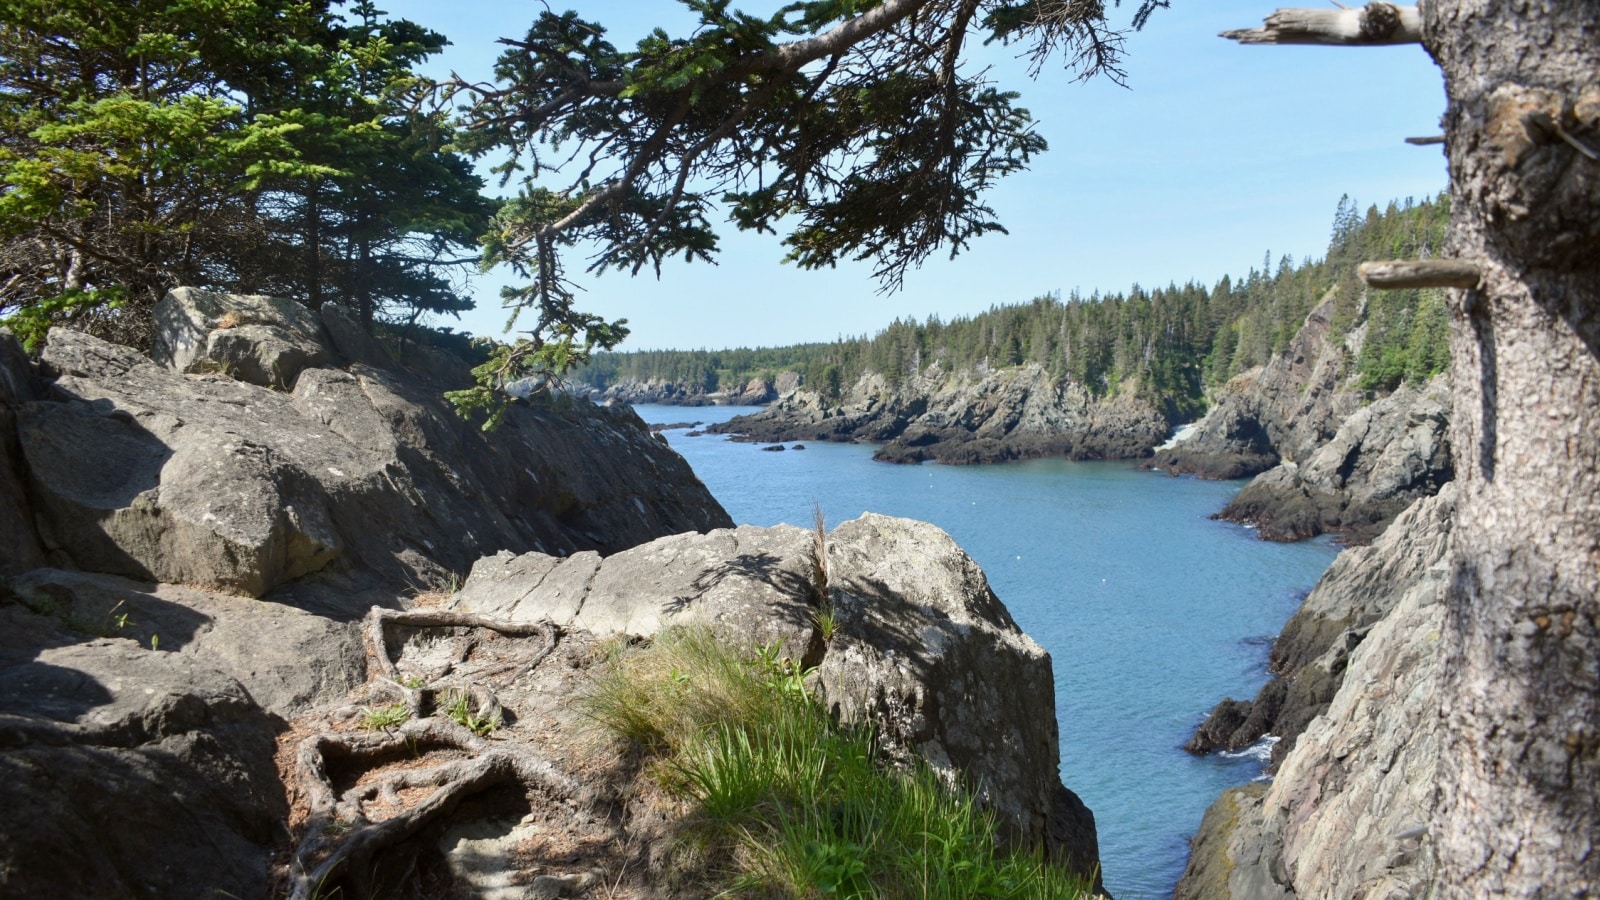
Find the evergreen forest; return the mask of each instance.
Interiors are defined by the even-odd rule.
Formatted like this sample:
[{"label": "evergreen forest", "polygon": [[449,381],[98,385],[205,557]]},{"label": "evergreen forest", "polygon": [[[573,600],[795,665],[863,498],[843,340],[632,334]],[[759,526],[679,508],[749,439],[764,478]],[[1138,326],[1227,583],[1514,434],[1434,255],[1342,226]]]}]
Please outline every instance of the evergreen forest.
[{"label": "evergreen forest", "polygon": [[[1240,279],[1038,299],[956,319],[896,320],[879,334],[783,348],[609,354],[628,328],[577,309],[562,277],[560,248],[584,235],[622,248],[594,265],[637,272],[669,252],[708,256],[714,243],[703,213],[673,213],[638,193],[602,216],[606,190],[588,186],[567,197],[527,183],[513,196],[492,197],[473,165],[487,155],[513,152],[502,172],[509,184],[542,131],[521,121],[524,88],[539,96],[556,50],[635,83],[612,99],[627,106],[648,90],[679,91],[651,67],[685,47],[645,44],[631,52],[594,40],[598,27],[546,13],[501,59],[502,87],[431,82],[416,67],[447,44],[444,36],[383,13],[371,0],[160,0],[131,6],[86,0],[14,0],[0,6],[0,322],[37,352],[52,325],[66,325],[133,346],[150,346],[154,303],[176,285],[294,298],[312,308],[340,302],[371,327],[451,343],[474,358],[481,388],[455,397],[462,408],[494,409],[493,389],[530,373],[554,382],[569,371],[599,387],[621,380],[666,381],[711,392],[790,370],[831,398],[868,371],[896,386],[937,360],[946,371],[1038,364],[1099,394],[1134,390],[1181,420],[1199,412],[1205,391],[1283,349],[1311,308],[1333,289],[1338,332],[1366,328],[1357,364],[1362,388],[1378,393],[1444,369],[1447,326],[1443,297],[1437,290],[1365,294],[1354,272],[1361,260],[1425,257],[1439,252],[1447,214],[1443,198],[1360,209],[1341,199],[1323,260],[1266,259]],[[506,265],[527,283],[503,290],[506,307],[526,313],[514,347],[421,328],[472,306],[467,276],[491,265]],[[883,234],[871,191],[863,198],[811,198],[835,230],[801,227],[798,260],[816,263],[908,237]],[[894,273],[930,248],[993,230],[985,209],[967,203],[965,216],[899,248],[879,247]],[[712,3],[701,12],[726,33],[769,42],[848,14],[842,7],[817,20],[746,21]],[[760,228],[786,202],[747,196],[735,224]],[[1009,124],[990,137],[1002,142],[1027,116],[997,94],[988,100]],[[869,214],[860,235],[835,246],[822,237],[848,233],[857,213]],[[998,175],[984,169],[953,189],[964,196]],[[906,184],[884,172],[885,189],[902,196]],[[896,107],[881,111],[896,123],[914,113]],[[1019,166],[1038,146],[1012,146]]]},{"label": "evergreen forest", "polygon": [[1426,257],[1439,254],[1448,218],[1448,198],[1442,195],[1419,202],[1394,202],[1362,211],[1347,195],[1337,205],[1327,254],[1321,259],[1266,258],[1241,278],[1224,277],[1210,288],[1195,282],[1150,289],[1135,285],[1126,292],[1044,297],[946,321],[898,319],[878,334],[779,348],[598,353],[574,378],[600,389],[620,381],[667,382],[711,392],[795,370],[807,385],[833,401],[862,374],[879,373],[894,387],[937,361],[944,370],[989,370],[1032,363],[1085,386],[1098,397],[1131,389],[1180,422],[1202,412],[1206,391],[1284,350],[1311,310],[1332,290],[1335,298],[1332,326],[1337,337],[1365,328],[1354,365],[1359,388],[1383,394],[1406,382],[1419,383],[1448,367],[1448,319],[1442,290],[1366,291],[1355,271],[1364,260]]}]

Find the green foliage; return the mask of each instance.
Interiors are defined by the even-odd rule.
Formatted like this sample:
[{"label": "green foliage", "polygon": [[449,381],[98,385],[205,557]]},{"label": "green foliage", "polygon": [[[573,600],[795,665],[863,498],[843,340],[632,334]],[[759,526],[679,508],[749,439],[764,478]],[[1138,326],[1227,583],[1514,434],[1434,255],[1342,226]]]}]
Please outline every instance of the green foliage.
[{"label": "green foliage", "polygon": [[668,631],[646,648],[619,653],[587,702],[590,713],[603,726],[649,756],[664,786],[695,804],[691,839],[714,858],[731,860],[724,880],[728,893],[791,897],[1076,898],[1086,896],[1085,885],[1032,857],[997,850],[995,821],[964,791],[944,783],[924,764],[903,772],[887,769],[877,760],[870,732],[836,725],[806,685],[806,673],[772,646],[750,655],[736,654],[702,631]]},{"label": "green foliage", "polygon": [[499,729],[501,722],[497,716],[480,716],[474,708],[471,698],[464,693],[454,693],[445,698],[444,714],[449,718],[470,731],[481,736],[485,736]]},{"label": "green foliage", "polygon": [[1362,389],[1387,392],[1403,381],[1420,382],[1448,367],[1448,319],[1442,291],[1366,292],[1355,276],[1355,266],[1369,258],[1409,258],[1438,251],[1449,209],[1443,196],[1419,203],[1392,204],[1382,214],[1374,207],[1364,219],[1355,216],[1349,198],[1341,199],[1327,259],[1300,261],[1268,257],[1239,280],[1226,276],[1210,289],[1193,282],[1149,290],[1136,285],[1125,293],[1041,297],[1023,305],[994,306],[979,315],[954,319],[896,320],[877,335],[783,348],[598,354],[575,377],[600,388],[620,380],[686,383],[685,373],[713,367],[725,383],[738,383],[792,369],[827,402],[838,402],[842,388],[868,373],[879,373],[894,387],[937,363],[945,370],[995,370],[1028,362],[1085,387],[1097,397],[1129,389],[1164,411],[1173,423],[1194,419],[1204,411],[1206,391],[1284,351],[1312,309],[1333,289],[1336,339],[1365,321],[1368,330],[1355,366]]},{"label": "green foliage", "polygon": [[409,708],[404,703],[397,703],[373,708],[364,706],[362,715],[359,721],[359,726],[365,730],[388,730],[399,726],[409,720],[411,714]]},{"label": "green foliage", "polygon": [[[929,0],[798,0],[765,17],[732,9],[729,0],[680,0],[699,20],[684,37],[655,29],[629,50],[610,43],[602,24],[546,9],[498,60],[495,86],[452,82],[446,95],[466,101],[463,149],[508,157],[497,169],[506,184],[521,174],[518,194],[498,209],[483,240],[485,263],[509,265],[527,284],[502,298],[510,309],[538,311],[525,343],[480,372],[479,389],[456,395],[458,406],[498,421],[493,393],[528,376],[556,379],[587,356],[571,348],[610,347],[624,325],[577,313],[563,261],[578,244],[593,248],[589,272],[660,270],[666,260],[711,261],[719,246],[711,219],[724,211],[738,228],[785,233],[786,260],[806,268],[832,267],[842,260],[872,260],[885,289],[899,288],[906,272],[939,250],[957,254],[978,236],[1004,229],[982,198],[998,179],[1022,170],[1046,147],[1016,94],[998,89],[961,62],[963,48],[971,37],[1028,41],[1038,56],[1058,51],[1083,75],[1115,70],[1121,44],[1100,3],[1025,0],[966,5]],[[1139,23],[1162,0],[1143,0],[1134,20]]]},{"label": "green foliage", "polygon": [[466,308],[448,274],[477,262],[470,250],[490,211],[466,158],[441,150],[451,132],[444,119],[409,113],[419,81],[409,67],[443,45],[443,38],[405,22],[385,22],[369,1],[352,3],[353,25],[332,4],[291,0],[170,0],[125,4],[78,0],[15,0],[0,6],[0,273],[0,317],[36,347],[50,324],[67,324],[142,347],[152,338],[151,306],[177,284],[292,297],[316,307],[332,299],[348,303],[371,323],[376,312],[404,319]]}]

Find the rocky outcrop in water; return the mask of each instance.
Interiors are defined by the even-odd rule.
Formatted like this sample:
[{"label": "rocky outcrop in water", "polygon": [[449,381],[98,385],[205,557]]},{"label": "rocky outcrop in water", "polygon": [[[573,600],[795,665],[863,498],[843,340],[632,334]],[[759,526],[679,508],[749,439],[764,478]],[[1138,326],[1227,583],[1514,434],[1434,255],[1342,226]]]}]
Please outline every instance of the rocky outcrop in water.
[{"label": "rocky outcrop in water", "polygon": [[1165,438],[1171,426],[1159,411],[1125,392],[1098,400],[1078,384],[1053,378],[1041,366],[1029,365],[995,371],[947,373],[936,363],[898,387],[891,387],[880,375],[868,374],[851,387],[839,404],[829,404],[813,391],[796,391],[759,413],[712,426],[708,430],[758,442],[827,441],[868,441],[884,444],[873,457],[881,461],[913,463],[931,460],[951,464],[974,464],[1053,456],[1081,459],[1134,459],[1144,457]]},{"label": "rocky outcrop in water", "polygon": [[1447,376],[1440,375],[1420,390],[1405,386],[1349,415],[1329,441],[1316,449],[1302,465],[1286,462],[1254,478],[1218,516],[1222,518],[1256,526],[1264,539],[1294,541],[1333,531],[1352,544],[1369,542],[1401,511],[1418,498],[1434,494],[1454,476],[1448,433],[1451,401]]},{"label": "rocky outcrop in water", "polygon": [[[525,871],[573,863],[577,846],[615,882],[653,892],[652,844],[669,836],[657,815],[617,816],[573,703],[606,653],[605,634],[647,635],[674,620],[701,621],[742,642],[779,642],[820,665],[818,681],[841,716],[876,723],[889,746],[920,755],[978,787],[1020,840],[1048,848],[1088,870],[1097,863],[1092,817],[1059,782],[1050,659],[1015,627],[973,563],[932,527],[872,517],[838,527],[830,538],[828,593],[818,592],[809,534],[792,529],[722,529],[730,522],[691,471],[630,412],[565,401],[515,404],[505,427],[489,436],[455,417],[438,396],[464,368],[424,351],[406,371],[336,307],[313,314],[278,301],[179,291],[162,305],[164,365],[122,347],[58,329],[37,369],[0,333],[0,666],[0,803],[20,813],[0,822],[0,883],[17,896],[280,896],[345,835],[417,818],[393,852],[366,851],[349,873],[357,896],[395,895],[411,883],[523,891],[507,871],[565,890],[598,882],[593,874]],[[410,768],[440,734],[482,763],[482,784],[503,783],[510,762],[545,793],[506,790],[428,807],[421,784],[331,806],[308,791],[307,766],[342,785],[369,766]],[[550,644],[474,627],[404,625],[385,636],[381,619],[472,568],[458,607],[514,596],[506,616],[533,604],[563,624],[531,628]],[[392,735],[356,723],[413,685],[427,683],[427,733],[394,761],[381,748]],[[439,717],[449,689],[478,699],[488,684],[505,727],[491,742]],[[292,866],[277,865],[293,836],[318,835]],[[837,628],[823,641],[815,611],[826,596]],[[470,860],[500,846],[492,873]]]},{"label": "rocky outcrop in water", "polygon": [[1450,400],[1448,378],[1442,374],[1420,388],[1404,386],[1371,402],[1354,384],[1350,362],[1359,352],[1363,330],[1359,328],[1341,342],[1333,341],[1330,324],[1334,296],[1330,293],[1310,314],[1286,351],[1264,366],[1236,377],[1216,393],[1211,411],[1180,440],[1158,450],[1145,466],[1210,478],[1254,477],[1219,517],[1257,527],[1263,539],[1293,541],[1332,532],[1351,544],[1369,542],[1402,510],[1419,497],[1430,496],[1453,477],[1448,434]]},{"label": "rocky outcrop in water", "polygon": [[[1454,509],[1453,490],[1448,486],[1436,496],[1415,503],[1370,547],[1349,549],[1337,559],[1273,647],[1273,668],[1279,673],[1277,709],[1266,726],[1283,738],[1275,749],[1276,775],[1270,785],[1254,784],[1227,791],[1211,806],[1193,842],[1191,860],[1175,895],[1180,898],[1408,898],[1418,896],[1429,881],[1429,854],[1423,851],[1435,803],[1435,773],[1441,764],[1437,688],[1441,675],[1437,641],[1443,622]],[[1237,744],[1255,739],[1238,732],[1226,743]]]}]

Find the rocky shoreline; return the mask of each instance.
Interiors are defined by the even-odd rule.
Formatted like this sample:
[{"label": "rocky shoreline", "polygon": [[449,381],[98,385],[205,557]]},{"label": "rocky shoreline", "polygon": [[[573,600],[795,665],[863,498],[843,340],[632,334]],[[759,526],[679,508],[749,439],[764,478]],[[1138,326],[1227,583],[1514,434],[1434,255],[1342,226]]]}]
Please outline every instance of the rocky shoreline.
[{"label": "rocky shoreline", "polygon": [[1079,385],[1054,378],[1038,366],[1030,365],[993,371],[946,373],[936,362],[900,386],[891,386],[878,374],[865,375],[845,391],[839,403],[830,403],[814,391],[798,390],[785,395],[761,412],[709,427],[708,431],[732,435],[734,439],[765,443],[804,441],[869,442],[882,444],[873,459],[898,463],[982,464],[1053,456],[1074,459],[1139,459],[1167,437],[1172,425],[1154,407],[1124,395],[1097,400]]},{"label": "rocky shoreline", "polygon": [[1438,638],[1444,623],[1443,599],[1450,567],[1455,501],[1453,486],[1415,503],[1371,546],[1344,551],[1273,645],[1273,680],[1250,702],[1225,701],[1202,726],[1190,749],[1239,746],[1267,733],[1278,735],[1272,781],[1227,790],[1209,809],[1192,843],[1191,857],[1175,895],[1180,900],[1224,898],[1415,898],[1430,881],[1431,855],[1425,851],[1437,801],[1435,772],[1447,763],[1442,757],[1438,691],[1443,674]]},{"label": "rocky shoreline", "polygon": [[[696,876],[666,858],[681,808],[616,748],[584,733],[577,701],[617,645],[678,625],[707,628],[743,645],[765,639],[815,666],[829,705],[847,721],[871,722],[892,752],[926,759],[949,779],[974,786],[1016,842],[1087,873],[1098,868],[1093,816],[1060,781],[1051,659],[1018,629],[973,562],[933,526],[872,516],[839,526],[823,539],[799,529],[736,529],[696,477],[631,411],[568,400],[514,403],[505,427],[489,436],[453,415],[439,395],[466,378],[463,364],[421,348],[400,368],[336,306],[313,312],[283,301],[178,290],[160,306],[161,348],[155,357],[58,329],[36,366],[3,331],[0,338],[0,651],[0,799],[19,814],[0,821],[0,875],[18,896],[306,896],[338,886],[355,896],[405,895],[421,887],[486,896],[574,896],[603,881],[616,897],[696,896]],[[815,611],[825,601],[833,616],[825,634]]]},{"label": "rocky shoreline", "polygon": [[1440,761],[1436,692],[1440,676],[1438,642],[1455,518],[1454,472],[1449,441],[1450,393],[1446,376],[1369,401],[1351,386],[1347,362],[1359,355],[1360,329],[1340,344],[1330,340],[1331,295],[1310,316],[1285,355],[1230,382],[1186,439],[1157,452],[1146,466],[1208,477],[1255,476],[1217,517],[1255,526],[1264,539],[1292,541],[1332,532],[1351,547],[1339,555],[1273,643],[1268,665],[1272,678],[1252,700],[1222,699],[1184,747],[1191,752],[1237,751],[1272,736],[1271,780],[1226,790],[1210,808],[1191,843],[1191,858],[1174,896],[1183,900],[1230,898],[1414,897],[1429,880],[1428,827],[1434,808],[1433,776]]},{"label": "rocky shoreline", "polygon": [[786,371],[770,377],[756,377],[728,389],[709,390],[702,384],[663,380],[638,381],[626,380],[600,387],[577,379],[567,387],[571,394],[602,404],[644,404],[691,407],[716,406],[756,406],[768,404],[797,389],[801,378],[797,372]]},{"label": "rocky shoreline", "polygon": [[1258,369],[1239,375],[1218,391],[1210,411],[1181,440],[1157,450],[1144,467],[1210,478],[1253,478],[1217,517],[1255,527],[1264,540],[1295,541],[1333,532],[1348,544],[1364,544],[1378,536],[1394,517],[1418,499],[1432,495],[1455,476],[1449,443],[1450,389],[1447,376],[1439,375],[1421,387],[1401,386],[1388,395],[1370,400],[1351,383],[1350,360],[1359,355],[1361,329],[1337,343],[1331,338],[1332,297],[1331,293],[1311,312],[1285,353]]}]

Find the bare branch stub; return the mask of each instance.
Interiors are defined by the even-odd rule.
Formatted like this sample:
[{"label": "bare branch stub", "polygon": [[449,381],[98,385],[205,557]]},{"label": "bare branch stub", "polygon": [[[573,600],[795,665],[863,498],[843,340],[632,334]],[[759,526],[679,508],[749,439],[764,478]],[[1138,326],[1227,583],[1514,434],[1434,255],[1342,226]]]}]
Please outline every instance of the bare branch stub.
[{"label": "bare branch stub", "polygon": [[1417,260],[1375,261],[1362,263],[1358,268],[1358,276],[1370,287],[1382,290],[1395,290],[1421,288],[1451,288],[1474,289],[1480,284],[1481,270],[1477,264],[1465,260],[1431,259]]},{"label": "bare branch stub", "polygon": [[1268,16],[1261,27],[1220,32],[1219,36],[1245,44],[1365,46],[1416,44],[1421,42],[1421,16],[1416,6],[1400,6],[1380,0],[1375,0],[1361,9],[1318,9],[1296,8],[1280,9]]}]

